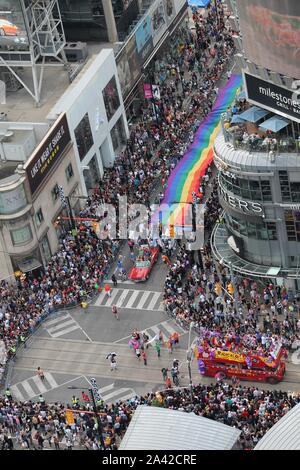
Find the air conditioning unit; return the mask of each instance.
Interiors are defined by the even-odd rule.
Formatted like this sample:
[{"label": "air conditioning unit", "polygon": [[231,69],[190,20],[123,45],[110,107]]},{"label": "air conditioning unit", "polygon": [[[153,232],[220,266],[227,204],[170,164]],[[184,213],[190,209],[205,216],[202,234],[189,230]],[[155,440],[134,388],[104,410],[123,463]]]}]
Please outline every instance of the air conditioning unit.
[{"label": "air conditioning unit", "polygon": [[64,49],[66,56],[68,62],[78,62],[83,61],[87,58],[88,54],[87,43],[79,42],[69,42],[65,45]]}]

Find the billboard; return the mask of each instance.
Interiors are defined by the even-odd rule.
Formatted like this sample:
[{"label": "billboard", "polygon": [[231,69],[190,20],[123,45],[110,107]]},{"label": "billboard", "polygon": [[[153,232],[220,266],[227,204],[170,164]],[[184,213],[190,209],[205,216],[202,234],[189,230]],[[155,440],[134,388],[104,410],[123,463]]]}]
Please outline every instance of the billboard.
[{"label": "billboard", "polygon": [[167,28],[167,20],[165,11],[164,6],[164,1],[160,0],[155,6],[151,13],[151,20],[152,34],[154,47],[157,44],[160,39]]},{"label": "billboard", "polygon": [[248,73],[244,71],[244,80],[247,98],[252,102],[261,106],[269,110],[300,123],[300,93],[295,93],[295,90],[290,90],[284,87],[279,86]]},{"label": "billboard", "polygon": [[242,35],[244,52],[247,58],[256,64],[271,70],[288,76],[292,78],[300,79],[300,4],[299,0],[238,0],[237,7],[238,5],[240,28]]},{"label": "billboard", "polygon": [[117,60],[117,66],[119,79],[122,93],[123,97],[127,95],[140,75],[141,70],[138,53],[137,54],[135,36],[133,35],[129,40],[126,45],[121,52],[121,53]]},{"label": "billboard", "polygon": [[29,42],[20,0],[0,0],[0,51],[29,50]]},{"label": "billboard", "polygon": [[144,19],[139,25],[135,33],[136,46],[139,58],[141,65],[145,62],[148,57],[153,49],[152,31],[151,26],[151,19],[148,14]]},{"label": "billboard", "polygon": [[51,171],[57,164],[63,155],[64,151],[71,140],[71,138],[65,113],[61,118],[59,118],[48,132],[36,150],[24,166],[27,176],[32,194],[34,194],[44,181]]}]

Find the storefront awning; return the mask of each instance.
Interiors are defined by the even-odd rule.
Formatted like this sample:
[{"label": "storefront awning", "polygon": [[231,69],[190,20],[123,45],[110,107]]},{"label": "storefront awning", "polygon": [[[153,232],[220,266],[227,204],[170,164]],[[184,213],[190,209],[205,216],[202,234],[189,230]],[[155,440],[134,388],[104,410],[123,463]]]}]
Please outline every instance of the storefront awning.
[{"label": "storefront awning", "polygon": [[34,258],[29,258],[18,262],[19,269],[24,273],[30,272],[31,271],[42,266],[42,264],[38,259]]},{"label": "storefront awning", "polygon": [[263,109],[258,107],[259,106],[252,106],[252,107],[248,109],[238,116],[246,121],[255,123],[268,114],[269,114],[269,111]]},{"label": "storefront awning", "polygon": [[281,118],[274,116],[272,117],[261,124],[258,126],[261,128],[269,130],[273,132],[277,132],[279,131],[290,124],[290,121],[283,119],[285,118]]}]

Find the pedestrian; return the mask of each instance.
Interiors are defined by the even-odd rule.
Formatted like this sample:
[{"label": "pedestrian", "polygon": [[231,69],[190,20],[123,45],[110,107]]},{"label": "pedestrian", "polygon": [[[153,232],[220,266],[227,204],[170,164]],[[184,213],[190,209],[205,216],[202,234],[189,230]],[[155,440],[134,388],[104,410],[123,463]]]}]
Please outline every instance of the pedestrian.
[{"label": "pedestrian", "polygon": [[140,360],[141,356],[141,353],[139,348],[136,348],[135,351],[137,359]]},{"label": "pedestrian", "polygon": [[44,373],[42,369],[39,367],[37,369],[37,373],[40,379],[43,380],[45,379]]},{"label": "pedestrian", "polygon": [[167,377],[165,384],[166,382],[166,388],[170,389],[171,388],[172,388],[171,380],[170,377]]},{"label": "pedestrian", "polygon": [[111,295],[111,286],[109,284],[105,284],[104,288],[106,293],[107,293],[107,294],[110,299]]},{"label": "pedestrian", "polygon": [[112,307],[112,313],[114,317],[118,320],[119,320],[118,310],[116,305],[114,304]]},{"label": "pedestrian", "polygon": [[144,362],[144,365],[147,366],[147,357],[145,351],[142,351],[141,355]]},{"label": "pedestrian", "polygon": [[115,352],[111,352],[106,356],[107,357],[105,358],[110,360],[111,371],[117,369],[117,365],[116,358],[117,354]]},{"label": "pedestrian", "polygon": [[155,349],[157,353],[158,358],[160,357],[161,347],[160,349],[160,344],[161,343],[157,342],[155,344]]},{"label": "pedestrian", "polygon": [[116,274],[113,274],[111,279],[113,283],[114,287],[117,287],[117,279],[115,275]]},{"label": "pedestrian", "polygon": [[83,391],[81,393],[82,397],[82,401],[85,402],[90,402],[90,399],[88,395]]},{"label": "pedestrian", "polygon": [[54,445],[55,446],[55,450],[60,450],[59,441],[58,437],[56,434],[53,439]]},{"label": "pedestrian", "polygon": [[171,336],[170,336],[166,344],[167,346],[167,347],[169,354],[172,354],[173,347],[172,340]]},{"label": "pedestrian", "polygon": [[171,337],[173,341],[173,345],[175,346],[179,345],[179,334],[176,332],[174,332],[171,336]]},{"label": "pedestrian", "polygon": [[163,377],[163,379],[165,382],[168,376],[168,369],[166,368],[162,368],[161,370]]},{"label": "pedestrian", "polygon": [[149,346],[148,342],[149,340],[149,336],[144,332],[143,331],[142,337],[143,343],[146,347],[147,350]]},{"label": "pedestrian", "polygon": [[41,393],[39,396],[39,403],[40,401],[41,405],[45,405],[45,400],[43,396],[42,395]]}]

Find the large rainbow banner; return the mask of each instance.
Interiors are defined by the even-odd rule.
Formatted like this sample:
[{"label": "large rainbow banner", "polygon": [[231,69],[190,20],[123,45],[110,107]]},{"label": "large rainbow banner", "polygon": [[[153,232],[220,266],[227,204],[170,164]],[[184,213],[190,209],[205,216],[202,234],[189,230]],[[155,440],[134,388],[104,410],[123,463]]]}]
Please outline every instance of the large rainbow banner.
[{"label": "large rainbow banner", "polygon": [[[176,205],[172,213],[162,212],[160,216],[160,222],[165,226],[169,225],[180,226],[184,223],[183,207],[184,203],[192,203],[192,192],[198,193],[200,177],[205,175],[207,168],[213,159],[213,143],[219,130],[221,114],[224,113],[233,101],[239,88],[242,84],[242,79],[241,75],[232,75],[224,87],[220,89],[217,99],[212,110],[201,123],[188,150],[176,166],[169,177],[164,198],[161,204],[175,205],[182,202],[182,206]],[[158,213],[155,213],[153,222],[158,219]]]}]

